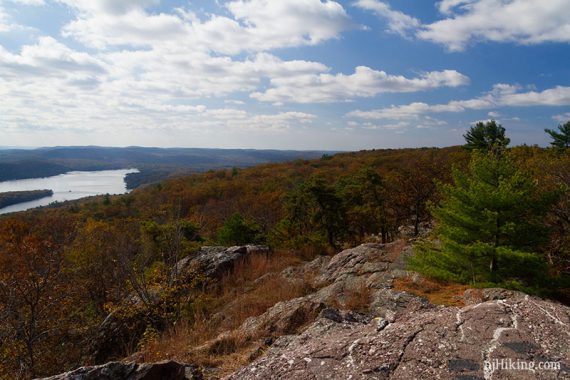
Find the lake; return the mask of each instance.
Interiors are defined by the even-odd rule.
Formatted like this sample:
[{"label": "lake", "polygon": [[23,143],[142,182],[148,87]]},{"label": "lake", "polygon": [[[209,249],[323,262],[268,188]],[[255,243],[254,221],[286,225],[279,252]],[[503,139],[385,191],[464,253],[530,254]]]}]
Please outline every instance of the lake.
[{"label": "lake", "polygon": [[122,194],[128,192],[124,179],[127,174],[138,172],[138,169],[122,169],[120,170],[111,170],[84,172],[85,171],[76,171],[50,177],[42,178],[28,179],[0,182],[0,192],[40,190],[45,189],[51,189],[54,193],[52,196],[13,205],[0,209],[0,214],[21,211],[41,206],[45,206],[57,201],[60,202],[92,196],[108,194]]}]

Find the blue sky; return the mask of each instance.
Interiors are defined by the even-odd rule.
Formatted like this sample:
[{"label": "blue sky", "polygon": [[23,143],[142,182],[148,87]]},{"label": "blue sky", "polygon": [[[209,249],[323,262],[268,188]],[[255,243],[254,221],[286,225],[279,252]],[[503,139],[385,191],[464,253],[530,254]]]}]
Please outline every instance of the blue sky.
[{"label": "blue sky", "polygon": [[411,0],[356,0],[350,1],[294,0],[171,1],[157,0],[0,0],[0,146],[89,145],[358,150],[362,149],[454,145],[463,143],[462,135],[475,121],[496,119],[506,128],[514,144],[548,144],[544,128],[552,128],[570,119],[570,0],[445,0],[436,2]]}]

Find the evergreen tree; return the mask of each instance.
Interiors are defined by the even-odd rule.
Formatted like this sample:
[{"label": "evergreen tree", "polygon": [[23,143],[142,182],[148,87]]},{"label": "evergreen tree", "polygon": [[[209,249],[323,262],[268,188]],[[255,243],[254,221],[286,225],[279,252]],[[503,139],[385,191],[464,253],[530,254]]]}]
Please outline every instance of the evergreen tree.
[{"label": "evergreen tree", "polygon": [[246,219],[237,213],[231,216],[227,219],[222,227],[218,232],[218,240],[221,244],[230,245],[237,245],[262,242],[261,229],[259,225],[254,221]]},{"label": "evergreen tree", "polygon": [[549,129],[545,129],[545,132],[549,134],[552,138],[551,146],[560,149],[565,149],[570,148],[570,120],[564,124],[558,126],[559,133],[554,130]]},{"label": "evergreen tree", "polygon": [[454,183],[440,186],[443,199],[440,205],[431,209],[437,226],[434,231],[435,239],[417,245],[417,255],[411,259],[411,267],[426,275],[447,280],[476,283],[500,283],[504,286],[514,283],[521,284],[530,284],[546,273],[546,265],[537,251],[547,236],[543,221],[544,216],[557,197],[555,193],[540,193],[532,178],[515,168],[510,159],[504,155],[488,154],[474,152],[470,166],[470,173],[466,175],[458,170],[454,170],[453,177]]},{"label": "evergreen tree", "polygon": [[339,193],[344,204],[350,235],[358,238],[357,241],[362,241],[366,235],[375,234],[380,234],[383,244],[388,241],[390,232],[396,229],[396,221],[395,212],[389,203],[387,183],[384,180],[376,171],[371,168],[364,168],[355,175],[341,180],[339,184]]},{"label": "evergreen tree", "polygon": [[468,132],[463,136],[466,141],[465,147],[471,150],[490,151],[501,150],[507,146],[510,142],[510,139],[505,136],[505,129],[494,120],[486,122],[479,122],[474,126],[472,126]]},{"label": "evergreen tree", "polygon": [[324,178],[319,176],[312,176],[286,196],[284,204],[286,212],[286,216],[279,224],[273,233],[280,240],[288,240],[295,247],[306,245],[326,245],[337,250],[339,242],[346,233],[345,216],[342,201],[333,186],[328,184]]}]

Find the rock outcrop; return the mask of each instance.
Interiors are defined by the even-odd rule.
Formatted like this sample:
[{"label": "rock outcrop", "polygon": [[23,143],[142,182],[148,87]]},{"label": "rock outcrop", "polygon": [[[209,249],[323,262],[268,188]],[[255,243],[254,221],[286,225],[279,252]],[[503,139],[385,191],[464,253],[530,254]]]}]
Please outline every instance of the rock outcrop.
[{"label": "rock outcrop", "polygon": [[[508,298],[472,304],[462,308],[452,307],[436,307],[414,312],[393,322],[377,317],[370,321],[344,318],[331,318],[324,315],[299,335],[282,337],[276,340],[265,356],[232,375],[228,379],[427,379],[570,379],[570,308],[565,306],[520,294],[506,291],[496,291],[495,297],[501,293]],[[538,367],[534,371],[515,369],[533,362]],[[543,363],[556,369],[538,369],[539,363]]]},{"label": "rock outcrop", "polygon": [[90,367],[82,367],[70,372],[43,379],[44,380],[202,380],[203,376],[197,367],[182,364],[172,361],[165,361],[152,364],[147,363],[143,364],[116,362],[112,362],[102,365]]},{"label": "rock outcrop", "polygon": [[[307,295],[278,303],[259,316],[249,318],[236,330],[228,332],[193,350],[224,355],[236,336],[251,349],[251,364],[230,375],[227,379],[441,379],[466,380],[491,379],[570,379],[570,307],[504,289],[470,289],[463,295],[464,307],[437,306],[420,297],[394,289],[393,279],[415,275],[405,270],[405,261],[412,248],[404,241],[388,244],[365,244],[330,257],[320,257],[301,266],[288,268],[280,273],[267,274],[291,282],[310,280],[312,290]],[[253,252],[266,253],[261,249],[250,247],[234,247],[229,249],[213,248],[202,250],[200,254],[179,264],[180,273],[190,276],[197,271],[205,271],[214,277],[230,269],[235,261]],[[131,379],[129,370],[124,368],[125,374],[118,373],[117,379]],[[537,366],[533,371],[520,368],[531,365]],[[213,318],[224,318],[222,311]],[[240,348],[231,346],[230,354]],[[537,368],[544,365],[555,368]]]},{"label": "rock outcrop", "polygon": [[[97,364],[120,358],[127,348],[134,348],[145,330],[148,323],[145,310],[141,309],[141,315],[130,313],[124,315],[117,313],[112,313],[103,321],[95,335],[90,340],[88,351],[88,356],[91,362]],[[196,275],[216,279],[232,269],[235,263],[253,254],[271,254],[267,246],[245,245],[246,246],[222,247],[204,246],[196,254],[188,256],[177,263],[175,269],[183,280],[189,280]],[[137,303],[137,298],[133,297],[127,301],[131,306]]]},{"label": "rock outcrop", "polygon": [[394,278],[405,276],[405,260],[410,248],[399,242],[388,244],[365,244],[342,252],[332,257],[320,257],[302,266],[289,268],[282,272],[280,276],[289,281],[297,281],[311,277],[315,291],[305,296],[278,303],[259,316],[247,319],[237,331],[242,336],[254,338],[262,337],[266,339],[294,333],[303,327],[315,321],[321,312],[328,308],[347,309],[360,306],[372,315],[385,317],[392,321],[401,315],[410,311],[433,307],[427,301],[392,289],[392,282]]},{"label": "rock outcrop", "polygon": [[225,273],[233,268],[234,264],[239,260],[243,259],[248,256],[254,254],[270,254],[270,250],[267,246],[251,245],[246,245],[242,246],[225,247],[217,246],[204,246],[194,255],[188,256],[177,263],[175,269],[181,277],[187,277],[199,274],[211,278],[218,278]]},{"label": "rock outcrop", "polygon": [[[301,267],[288,269],[281,274],[288,278],[299,278],[310,272],[315,275],[316,291],[306,296],[277,304],[261,316],[249,319],[239,329],[240,333],[252,336],[283,336],[271,340],[272,344],[265,355],[233,375],[227,379],[365,379],[496,379],[545,379],[570,378],[570,307],[528,296],[522,293],[500,289],[468,290],[464,296],[465,308],[434,306],[426,300],[407,293],[394,290],[392,284],[395,278],[411,275],[405,271],[405,259],[411,248],[400,243],[386,244],[367,244],[342,252],[331,258],[320,258]],[[518,362],[520,366],[530,363],[553,363],[560,366],[560,370],[513,371],[506,367]],[[337,309],[349,306],[357,291],[368,305],[365,315]],[[300,315],[305,315],[304,323],[294,323]],[[316,321],[306,327],[315,315]],[[299,331],[298,335],[290,333],[295,330]]]}]

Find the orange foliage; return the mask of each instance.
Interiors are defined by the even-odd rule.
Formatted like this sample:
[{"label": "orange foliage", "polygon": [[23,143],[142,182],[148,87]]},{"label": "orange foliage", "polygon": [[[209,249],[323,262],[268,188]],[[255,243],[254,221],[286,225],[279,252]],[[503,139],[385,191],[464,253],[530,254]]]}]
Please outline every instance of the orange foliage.
[{"label": "orange foliage", "polygon": [[404,291],[427,299],[434,304],[452,306],[464,306],[463,293],[470,288],[468,285],[453,283],[448,283],[431,279],[422,278],[417,282],[411,276],[393,280],[394,290]]}]

